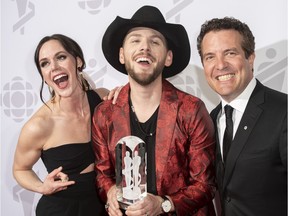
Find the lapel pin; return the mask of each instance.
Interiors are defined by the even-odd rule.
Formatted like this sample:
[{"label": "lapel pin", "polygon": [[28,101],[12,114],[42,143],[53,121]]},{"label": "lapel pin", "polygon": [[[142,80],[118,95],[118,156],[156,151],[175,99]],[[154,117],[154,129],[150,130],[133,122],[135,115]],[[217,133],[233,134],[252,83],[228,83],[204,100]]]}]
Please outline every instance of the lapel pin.
[{"label": "lapel pin", "polygon": [[244,130],[247,130],[248,127],[246,126],[244,126]]}]

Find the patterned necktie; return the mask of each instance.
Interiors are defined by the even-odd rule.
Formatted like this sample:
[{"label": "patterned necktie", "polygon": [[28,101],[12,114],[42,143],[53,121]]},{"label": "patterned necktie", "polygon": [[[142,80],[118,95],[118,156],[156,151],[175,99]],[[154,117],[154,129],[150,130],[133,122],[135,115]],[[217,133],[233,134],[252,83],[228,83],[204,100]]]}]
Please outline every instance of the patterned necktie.
[{"label": "patterned necktie", "polygon": [[227,155],[229,151],[232,141],[233,137],[233,122],[232,117],[233,111],[233,107],[229,106],[230,105],[225,105],[224,109],[225,111],[226,122],[226,126],[224,134],[223,143],[223,160],[225,164],[227,156]]}]

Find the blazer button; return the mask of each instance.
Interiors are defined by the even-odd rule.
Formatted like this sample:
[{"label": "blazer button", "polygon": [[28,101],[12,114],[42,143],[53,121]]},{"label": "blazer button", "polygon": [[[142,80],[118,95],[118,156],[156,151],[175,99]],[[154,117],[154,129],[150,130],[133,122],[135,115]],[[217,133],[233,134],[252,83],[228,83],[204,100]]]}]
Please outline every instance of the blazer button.
[{"label": "blazer button", "polygon": [[231,200],[231,198],[230,197],[226,197],[226,201],[228,204]]}]

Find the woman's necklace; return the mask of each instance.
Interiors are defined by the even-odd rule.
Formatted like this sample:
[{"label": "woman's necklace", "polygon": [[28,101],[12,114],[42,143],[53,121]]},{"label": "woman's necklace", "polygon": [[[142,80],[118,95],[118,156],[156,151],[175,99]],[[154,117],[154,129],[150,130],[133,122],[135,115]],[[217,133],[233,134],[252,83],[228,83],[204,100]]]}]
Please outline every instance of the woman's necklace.
[{"label": "woman's necklace", "polygon": [[[151,137],[155,135],[156,133],[156,122],[153,121],[151,124],[153,127],[153,124],[155,124],[153,128],[155,129],[151,132],[148,132],[148,133],[144,131],[137,117],[134,106],[133,105],[130,98],[129,97],[129,101],[131,109],[137,125],[138,127],[145,137]],[[153,113],[152,118],[156,118],[157,120],[157,117],[153,115],[156,113]],[[154,112],[158,112],[158,107],[157,110]]]}]

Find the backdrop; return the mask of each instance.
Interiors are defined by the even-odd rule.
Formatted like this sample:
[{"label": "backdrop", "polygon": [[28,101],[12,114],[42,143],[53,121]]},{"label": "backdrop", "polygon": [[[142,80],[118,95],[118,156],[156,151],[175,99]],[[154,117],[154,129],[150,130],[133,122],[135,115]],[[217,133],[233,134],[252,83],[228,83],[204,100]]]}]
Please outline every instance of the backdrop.
[{"label": "backdrop", "polygon": [[[168,22],[179,23],[184,25],[190,37],[192,52],[190,63],[182,73],[170,79],[177,87],[201,98],[205,103],[209,111],[219,102],[219,98],[210,89],[205,80],[200,60],[196,47],[196,39],[202,23],[208,19],[216,17],[232,16],[246,22],[254,33],[256,40],[256,51],[255,76],[265,84],[277,90],[287,93],[287,0],[180,0],[73,0],[51,0],[47,1],[27,0],[1,0],[1,90],[0,95],[1,117],[1,200],[1,216],[29,216],[34,215],[34,211],[40,195],[23,189],[17,184],[12,175],[12,166],[15,148],[21,128],[42,103],[39,98],[40,78],[33,61],[33,56],[36,45],[42,37],[56,33],[66,34],[76,40],[83,49],[87,65],[86,72],[91,78],[97,87],[105,87],[109,89],[127,83],[127,77],[114,70],[106,61],[101,50],[101,41],[103,33],[107,27],[117,15],[126,18],[130,18],[138,8],[146,4],[157,6],[162,12]],[[33,169],[43,178],[47,173],[40,160]],[[49,98],[46,90],[46,99]]]}]

